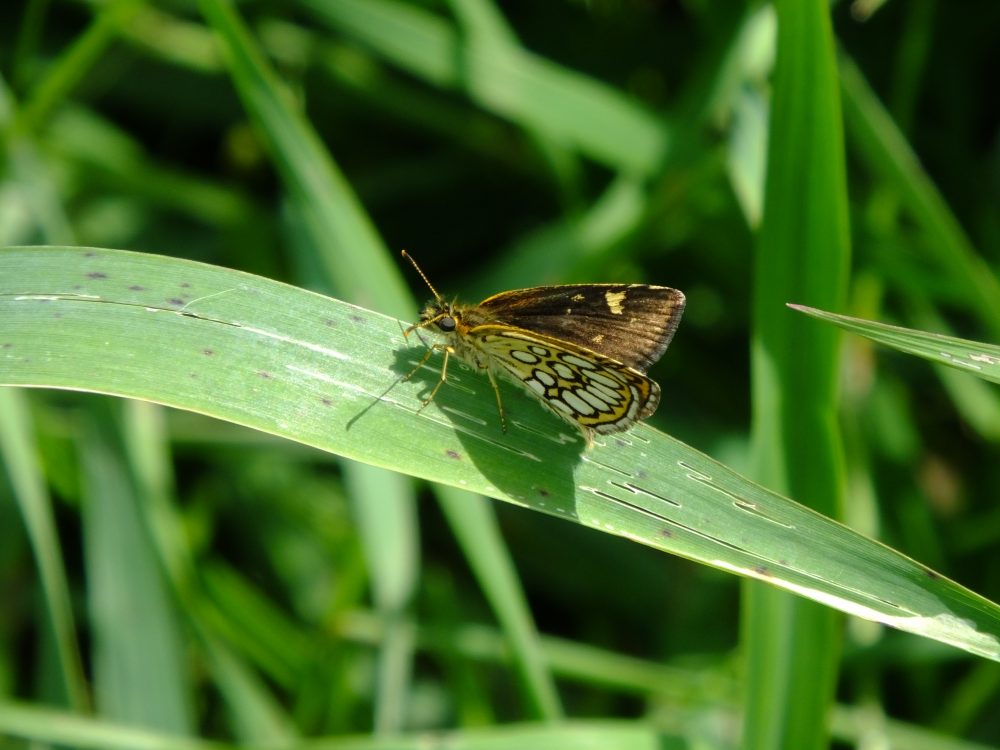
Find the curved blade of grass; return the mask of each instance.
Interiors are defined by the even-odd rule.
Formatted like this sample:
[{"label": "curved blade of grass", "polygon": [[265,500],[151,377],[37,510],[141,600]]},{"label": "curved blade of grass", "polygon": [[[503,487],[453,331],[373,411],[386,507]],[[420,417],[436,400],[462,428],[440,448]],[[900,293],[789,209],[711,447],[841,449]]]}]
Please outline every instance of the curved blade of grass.
[{"label": "curved blade of grass", "polygon": [[9,390],[0,392],[0,458],[8,476],[35,559],[48,617],[46,629],[50,632],[59,666],[58,681],[68,704],[78,711],[86,711],[89,705],[86,679],[79,649],[69,586],[66,578],[64,560],[58,538],[55,515],[37,454],[33,424],[24,394]]},{"label": "curved blade of grass", "polygon": [[756,255],[753,353],[755,440],[761,471],[770,484],[812,494],[815,505],[832,514],[840,501],[838,485],[843,480],[834,456],[839,450],[839,436],[831,418],[835,408],[840,338],[831,329],[810,336],[803,333],[803,320],[788,314],[782,303],[790,293],[833,303],[844,295],[849,265],[848,224],[843,150],[832,41],[826,4],[812,0],[806,4],[791,2],[779,6],[778,61],[768,159],[765,211]]},{"label": "curved blade of grass", "polygon": [[723,569],[765,581],[842,610],[1000,660],[1000,608],[904,556],[749,481],[706,456],[645,424],[621,436],[602,438],[588,451],[574,429],[550,414],[525,393],[504,384],[501,389],[511,429],[501,434],[488,379],[456,366],[433,404],[420,412],[420,398],[439,375],[434,361],[407,382],[398,381],[424,355],[421,346],[402,340],[399,322],[348,304],[248,274],[175,259],[112,250],[51,247],[0,250],[0,384],[90,391],[152,401],[217,417],[361,461],[456,486],[561,517]]},{"label": "curved blade of grass", "polygon": [[511,45],[500,50],[494,43],[479,44],[475,35],[466,42],[455,27],[437,15],[415,6],[389,0],[343,0],[333,3],[304,0],[302,4],[322,20],[352,36],[413,75],[444,88],[464,89],[483,107],[509,119],[530,130],[537,130],[613,167],[638,175],[649,175],[658,169],[669,143],[668,129],[657,118],[615,89]]},{"label": "curved blade of grass", "polygon": [[825,311],[807,306],[789,303],[788,307],[828,322],[892,348],[918,356],[936,363],[968,372],[990,381],[1000,383],[1000,346],[983,343],[940,334],[901,327]]},{"label": "curved blade of grass", "polygon": [[[319,259],[324,272],[321,285],[327,284],[355,302],[379,301],[378,308],[401,315],[414,308],[398,267],[391,260],[369,217],[309,123],[290,104],[275,75],[236,11],[229,4],[218,0],[201,0],[203,12],[221,38],[230,70],[249,115],[256,121],[270,144],[274,160],[290,191],[292,204],[303,219],[301,237],[304,241],[296,244],[309,262]],[[415,498],[389,476],[368,465],[349,463],[344,467],[345,475],[361,499],[359,517],[367,544],[376,590],[395,592],[390,600],[380,595],[377,599],[395,624],[384,644],[380,664],[379,697],[376,703],[376,727],[380,730],[397,730],[406,699],[412,638],[402,608],[412,597],[416,557],[397,554],[401,550],[416,548],[416,514],[411,505]],[[522,672],[541,677],[541,670],[531,668],[539,662],[520,633],[511,632],[512,647]],[[509,596],[511,589],[486,594],[497,608],[500,621],[514,622],[503,610],[520,610],[527,619],[522,598]],[[381,503],[381,513],[367,506],[376,496],[388,499],[389,493],[374,490],[375,484],[395,487],[391,504]],[[554,705],[535,691],[531,700],[538,706]],[[552,679],[548,676],[546,694],[556,695]],[[478,548],[464,544],[471,555],[482,554]],[[472,507],[455,509],[457,514],[472,513]],[[538,681],[528,681],[528,688],[539,688]],[[455,532],[464,533],[465,525],[455,525]],[[471,559],[474,570],[483,567]],[[491,579],[480,578],[486,588]]]},{"label": "curved blade of grass", "polygon": [[[605,750],[654,750],[671,746],[657,728],[636,721],[587,720],[548,725],[528,724],[443,733],[439,737],[422,732],[390,737],[335,737],[299,742],[293,747],[335,750],[422,750],[428,747],[445,747],[451,750],[491,750],[515,747],[521,750],[564,750],[583,748],[601,748]],[[142,748],[149,750],[222,750],[247,746],[173,736],[108,722],[97,721],[55,710],[10,704],[0,704],[0,725],[13,736],[81,748],[99,748],[103,750]]]},{"label": "curved blade of grass", "polygon": [[231,4],[220,0],[200,0],[201,11],[220,38],[221,47],[227,58],[227,68],[249,114],[258,125],[270,148],[275,166],[280,172],[289,191],[303,210],[303,217],[313,235],[324,239],[318,258],[328,279],[340,289],[353,289],[355,300],[403,315],[408,309],[409,292],[399,268],[391,259],[370,218],[360,205],[358,198],[311,126],[297,109],[271,69]]},{"label": "curved blade of grass", "polygon": [[531,618],[530,609],[516,573],[516,568],[500,533],[492,505],[478,495],[442,486],[438,493],[441,507],[479,580],[510,641],[524,658],[517,664],[535,715],[538,719],[561,717],[563,713],[558,694],[549,673],[549,666],[541,650],[541,639]]},{"label": "curved blade of grass", "polygon": [[[776,58],[769,128],[763,220],[755,244],[752,358],[754,475],[771,488],[798,498],[823,514],[837,516],[845,490],[841,435],[836,417],[839,335],[830,329],[808,337],[802,320],[788,313],[782,303],[797,293],[817,304],[835,306],[846,294],[850,254],[845,165],[833,37],[827,3],[822,0],[778,0]],[[829,744],[826,723],[837,680],[841,627],[834,613],[757,585],[746,589],[747,614],[743,632],[748,654],[744,747],[822,748]],[[775,712],[773,706],[793,704],[795,711]]]},{"label": "curved blade of grass", "polygon": [[983,256],[976,251],[957,218],[920,163],[918,158],[853,61],[845,55],[839,60],[845,119],[853,144],[860,150],[867,164],[889,183],[901,198],[908,213],[926,236],[926,241],[917,243],[917,247],[931,255],[943,271],[959,281],[968,292],[964,300],[996,334],[1000,336],[1000,283]]},{"label": "curved blade of grass", "polygon": [[[555,725],[525,724],[438,733],[417,732],[389,738],[371,737],[329,737],[298,741],[293,747],[315,750],[425,750],[430,742],[450,750],[492,750],[515,747],[521,750],[578,750],[582,748],[601,748],[605,750],[662,750],[666,748],[691,746],[690,732],[677,735],[642,722],[605,720],[572,720]],[[248,746],[172,736],[104,721],[99,721],[52,709],[13,704],[0,704],[0,728],[12,736],[41,743],[107,750],[142,748],[146,750],[225,750]],[[880,719],[877,732],[893,747],[917,748],[921,750],[988,750],[988,745],[946,736],[901,722]],[[846,742],[857,743],[872,735],[872,718],[869,711],[853,708],[838,708],[832,713],[833,735]],[[725,725],[733,719],[730,713],[721,710],[716,716],[718,724]]]},{"label": "curved blade of grass", "polygon": [[192,703],[183,674],[184,648],[176,611],[139,509],[141,499],[124,456],[120,410],[105,400],[88,408],[78,442],[83,494],[83,535],[86,570],[88,579],[87,604],[90,617],[95,699],[100,714],[115,720],[179,734],[192,733]]},{"label": "curved blade of grass", "polygon": [[31,87],[31,95],[15,121],[14,128],[16,133],[25,133],[37,130],[47,116],[80,82],[98,61],[132,16],[143,5],[139,0],[114,0],[98,10],[93,21],[85,33],[77,37],[73,44],[63,51],[42,80]]}]

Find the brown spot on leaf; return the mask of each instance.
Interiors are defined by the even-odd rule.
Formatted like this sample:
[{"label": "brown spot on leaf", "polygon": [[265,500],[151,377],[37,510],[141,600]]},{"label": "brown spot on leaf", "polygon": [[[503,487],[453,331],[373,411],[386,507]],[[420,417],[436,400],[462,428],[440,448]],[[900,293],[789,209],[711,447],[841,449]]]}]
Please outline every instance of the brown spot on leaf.
[{"label": "brown spot on leaf", "polygon": [[446,455],[451,458],[457,460],[461,460],[461,457],[459,453],[451,449],[446,451]]},{"label": "brown spot on leaf", "polygon": [[108,277],[105,273],[96,271],[86,274],[88,278],[93,279],[104,279]]},{"label": "brown spot on leaf", "polygon": [[134,291],[145,291],[145,287],[141,285],[136,284],[134,285],[129,286],[129,290]]}]

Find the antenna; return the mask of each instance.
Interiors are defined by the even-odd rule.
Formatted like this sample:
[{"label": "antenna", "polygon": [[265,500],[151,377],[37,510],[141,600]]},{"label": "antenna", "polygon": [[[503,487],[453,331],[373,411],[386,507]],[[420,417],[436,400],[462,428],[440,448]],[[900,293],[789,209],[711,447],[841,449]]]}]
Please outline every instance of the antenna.
[{"label": "antenna", "polygon": [[430,289],[439,303],[442,302],[442,297],[428,279],[415,260],[409,255],[405,249],[401,251],[403,257],[410,261],[412,265]]}]

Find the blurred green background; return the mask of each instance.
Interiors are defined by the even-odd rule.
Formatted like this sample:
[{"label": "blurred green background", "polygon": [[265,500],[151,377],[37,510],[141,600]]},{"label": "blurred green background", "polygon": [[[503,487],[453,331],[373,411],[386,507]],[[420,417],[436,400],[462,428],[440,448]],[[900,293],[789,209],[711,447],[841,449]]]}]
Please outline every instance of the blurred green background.
[{"label": "blurred green background", "polygon": [[[224,3],[38,1],[0,6],[0,244],[58,244],[121,248],[193,259],[279,279],[411,320],[426,289],[397,256],[406,247],[444,296],[470,301],[521,286],[582,281],[638,281],[678,287],[688,295],[688,309],[671,349],[650,374],[664,387],[663,403],[651,423],[740,471],[751,472],[751,368],[755,259],[763,211],[777,17],[766,3],[612,0],[534,2],[345,0],[238,3],[249,49],[266,62],[302,119],[285,126],[254,93],[253,66],[218,44],[241,29]],[[461,728],[454,746],[732,747],[740,737],[740,595],[738,579],[608,535],[499,503],[493,505],[556,680],[559,701],[532,693],[510,662],[501,629],[447,517],[422,486],[416,504],[385,508],[374,496],[411,493],[315,451],[202,417],[78,394],[33,391],[19,406],[4,400],[0,418],[31,439],[52,504],[76,627],[76,654],[56,653],[34,553],[13,495],[19,486],[8,437],[0,496],[0,693],[25,735],[57,727],[68,744],[83,733],[65,715],[33,715],[24,704],[62,706],[170,735],[292,746],[302,737],[361,735],[350,747],[414,747],[416,730]],[[1000,102],[993,79],[1000,68],[1000,4],[986,0],[954,4],[919,2],[834,3],[830,9],[839,75],[846,161],[852,266],[841,312],[993,342],[1000,331],[1000,298],[994,294],[1000,242]],[[994,387],[846,337],[836,379],[845,464],[844,520],[992,600],[1000,599],[999,404]],[[836,747],[890,736],[899,748],[1000,746],[1000,670],[954,649],[854,619],[846,624],[832,719]],[[101,652],[98,592],[113,597],[116,586],[94,581],[96,561],[116,540],[88,533],[115,527],[88,517],[88,498],[129,479],[121,460],[142,430],[162,430],[170,455],[130,457],[151,463],[157,484],[137,492],[184,541],[158,541],[198,570],[191,590],[167,592],[166,576],[135,549],[111,557],[163,606],[119,623],[118,656]],[[511,738],[504,725],[559,715],[608,722]],[[100,721],[86,728],[92,746],[148,746]],[[295,149],[327,152],[334,178],[304,176]],[[87,692],[63,684],[59,658],[87,675]],[[138,632],[156,635],[157,657],[123,645]],[[141,689],[126,679],[140,663],[150,679]],[[387,584],[383,565],[413,580]],[[769,211],[804,211],[793,200]],[[111,520],[128,523],[126,502]]]}]

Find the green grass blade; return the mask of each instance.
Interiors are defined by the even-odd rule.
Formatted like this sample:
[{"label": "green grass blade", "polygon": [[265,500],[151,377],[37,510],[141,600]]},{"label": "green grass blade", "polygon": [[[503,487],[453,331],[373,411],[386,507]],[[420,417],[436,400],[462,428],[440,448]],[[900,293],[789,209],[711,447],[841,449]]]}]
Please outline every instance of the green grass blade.
[{"label": "green grass blade", "polygon": [[357,464],[348,464],[345,468],[345,484],[353,500],[353,509],[370,573],[373,602],[388,622],[384,641],[380,644],[375,721],[375,732],[400,732],[405,724],[413,646],[412,625],[407,615],[419,576],[420,564],[416,530],[418,526],[413,484],[400,475]]},{"label": "green grass blade", "polygon": [[231,5],[223,0],[202,0],[200,4],[203,13],[219,36],[228,61],[228,68],[248,111],[267,140],[274,161],[297,204],[303,208],[310,232],[323,240],[320,247],[328,250],[320,255],[325,272],[338,289],[353,289],[352,299],[359,303],[399,315],[408,314],[410,295],[397,264],[393,261],[351,187],[303,115],[292,106],[290,98],[264,60],[260,51]]},{"label": "green grass blade", "polygon": [[[841,438],[836,420],[839,338],[832,330],[817,336],[787,311],[782,303],[796,293],[820,304],[838,304],[845,296],[849,264],[849,233],[841,117],[829,6],[824,0],[787,0],[776,3],[778,31],[763,221],[756,241],[752,356],[755,474],[769,487],[801,499],[822,514],[837,517],[844,490]],[[744,747],[822,748],[827,746],[826,723],[835,685],[839,650],[839,622],[834,613],[756,585],[746,590],[748,612],[743,634],[749,662]],[[775,712],[777,705],[794,706],[794,711]]]},{"label": "green grass blade", "polygon": [[[225,41],[232,70],[247,108],[267,135],[279,167],[290,189],[298,216],[304,217],[301,247],[308,264],[317,258],[323,260],[322,288],[332,287],[353,301],[376,301],[381,309],[402,314],[413,308],[412,300],[399,280],[398,264],[383,268],[391,260],[358,201],[330,158],[322,150],[314,131],[291,109],[275,78],[238,17],[223,3],[206,1],[202,7]],[[417,577],[416,548],[417,526],[412,497],[404,498],[398,481],[370,466],[346,466],[345,472],[358,500],[356,507],[371,566],[377,603],[394,624],[382,649],[376,719],[377,729],[398,732],[403,719],[411,644],[411,626],[406,620],[403,607],[410,601]],[[346,246],[331,254],[327,249],[329,237],[343,236]],[[398,499],[390,506],[377,506],[378,499],[390,495]],[[519,662],[531,661],[531,654],[517,652]],[[397,490],[388,494],[380,486],[390,484]],[[471,555],[480,554],[479,549],[465,544]],[[502,596],[488,596],[496,603]],[[348,233],[338,235],[338,226]]]},{"label": "green grass blade", "polygon": [[260,745],[272,747],[294,746],[299,739],[295,723],[286,712],[265,681],[232,654],[218,639],[210,638],[204,643],[207,664],[215,683],[226,700],[228,717],[235,736],[247,745]]},{"label": "green grass blade", "polygon": [[512,651],[525,657],[518,663],[536,717],[557,720],[562,714],[558,693],[547,663],[542,654],[538,634],[535,630],[530,611],[513,563],[501,536],[492,507],[482,498],[453,488],[442,487],[439,493],[441,507],[464,551],[504,628],[510,635]]},{"label": "green grass blade", "polygon": [[[219,693],[225,702],[228,720],[234,734],[245,741],[287,743],[296,736],[294,724],[282,710],[262,679],[232,653],[229,643],[247,640],[247,632],[265,630],[286,650],[273,662],[288,670],[294,664],[302,664],[306,658],[295,659],[296,647],[301,645],[298,633],[276,626],[271,609],[262,616],[261,610],[247,606],[246,598],[235,602],[218,594],[222,587],[210,588],[204,585],[208,575],[203,567],[196,567],[173,497],[172,467],[168,450],[168,436],[161,408],[142,401],[129,401],[121,429],[123,447],[141,500],[136,507],[153,543],[151,548],[171,590],[169,619],[184,620],[197,634],[200,647]],[[239,621],[235,632],[219,633],[220,610],[225,608],[230,617]],[[262,668],[272,678],[281,671]],[[248,659],[254,667],[262,664]]]},{"label": "green grass blade", "polygon": [[727,570],[766,581],[840,609],[945,642],[992,659],[999,659],[1000,608],[911,560],[751,482],[670,437],[642,424],[625,435],[599,439],[589,452],[573,431],[516,388],[501,387],[511,426],[508,436],[500,433],[488,380],[456,366],[434,404],[419,412],[420,396],[438,375],[433,366],[403,384],[397,381],[423,355],[420,346],[402,341],[397,320],[259,277],[186,261],[119,251],[70,248],[17,248],[0,251],[0,382],[4,384],[84,390],[152,401],[216,417],[379,466],[452,485],[548,513]]},{"label": "green grass blade", "polygon": [[[398,266],[394,264],[360,201],[311,126],[291,105],[290,98],[234,8],[220,0],[203,0],[202,11],[221,38],[231,74],[247,110],[265,136],[309,240],[310,260],[321,267],[323,287],[336,289],[351,300],[403,315],[413,307]],[[349,486],[354,488],[359,522],[369,560],[376,602],[394,624],[381,648],[375,722],[378,732],[398,732],[402,725],[411,669],[412,640],[405,613],[418,578],[416,547],[417,528],[413,492],[392,475],[362,464],[344,467]]]},{"label": "green grass blade", "polygon": [[77,645],[76,627],[73,620],[71,600],[51,502],[36,454],[34,431],[25,395],[5,388],[0,393],[0,450],[36,563],[60,670],[59,678],[69,705],[79,711],[85,711],[89,703],[81,658]]},{"label": "green grass blade", "polygon": [[73,44],[63,52],[44,78],[32,87],[32,94],[15,121],[14,130],[18,133],[29,133],[37,130],[51,111],[64,100],[106,52],[107,48],[119,35],[122,28],[142,5],[141,0],[114,0],[98,10],[95,18],[86,32],[77,37]]},{"label": "green grass blade", "polygon": [[477,36],[464,41],[456,28],[436,15],[412,5],[388,0],[340,0],[336,4],[306,0],[302,3],[320,19],[363,42],[374,51],[410,73],[440,87],[464,89],[478,104],[528,129],[542,132],[613,168],[639,175],[652,175],[662,161],[670,140],[667,128],[656,117],[614,89],[530,53],[507,48],[507,54],[497,55],[495,44],[477,45]]},{"label": "green grass blade", "polygon": [[990,381],[1000,383],[1000,346],[924,331],[896,326],[830,312],[799,304],[788,304],[790,308],[831,323],[841,328],[903,352],[909,353],[938,364],[963,371]]},{"label": "green grass blade", "polygon": [[237,746],[191,738],[175,736],[129,725],[124,722],[111,722],[58,711],[34,705],[22,705],[11,703],[0,703],[0,725],[6,735],[30,739],[36,742],[75,748],[89,748],[109,750],[205,750],[223,750]]},{"label": "green grass blade", "polygon": [[1000,336],[1000,284],[993,270],[975,249],[962,227],[907,142],[856,66],[850,59],[842,58],[841,63],[841,89],[843,93],[844,115],[852,143],[862,152],[867,164],[885,180],[899,196],[910,217],[916,222],[927,237],[918,245],[935,260],[939,267],[953,276],[967,293],[963,295],[963,300],[980,315],[996,336]]},{"label": "green grass blade", "polygon": [[184,671],[184,653],[177,615],[139,509],[140,500],[124,459],[118,406],[104,401],[89,411],[79,445],[84,503],[84,543],[88,582],[88,608],[92,626],[95,702],[101,715],[115,720],[181,735],[192,734],[192,704]]},{"label": "green grass blade", "polygon": [[[632,721],[574,721],[552,726],[524,724],[468,731],[444,733],[441,740],[449,750],[496,750],[500,748],[517,748],[521,750],[566,750],[597,746],[603,750],[658,750],[674,746],[653,727]],[[172,737],[108,722],[96,721],[44,708],[0,704],[0,725],[14,736],[31,738],[37,741],[105,750],[130,750],[137,747],[146,750],[220,750],[246,746]],[[292,747],[334,750],[425,750],[428,746],[428,733],[422,732],[390,738],[364,737],[333,737],[297,743]]]}]

